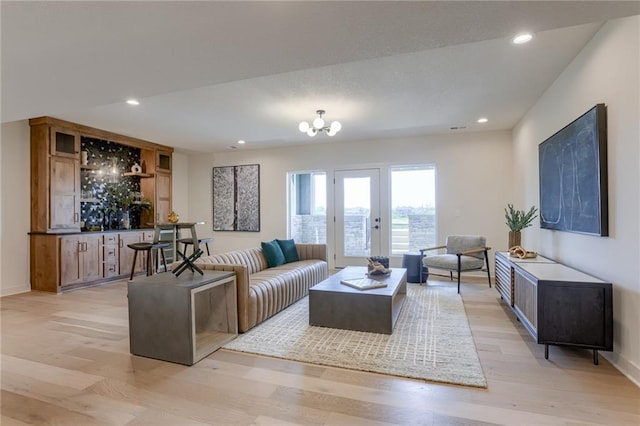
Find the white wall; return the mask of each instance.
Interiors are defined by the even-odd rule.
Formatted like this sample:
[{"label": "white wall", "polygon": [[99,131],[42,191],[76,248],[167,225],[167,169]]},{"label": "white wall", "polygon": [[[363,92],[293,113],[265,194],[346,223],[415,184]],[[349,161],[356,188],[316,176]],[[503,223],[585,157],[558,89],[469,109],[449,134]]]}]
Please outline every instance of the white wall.
[{"label": "white wall", "polygon": [[[504,224],[504,208],[512,199],[512,152],[509,132],[483,132],[428,136],[400,139],[345,143],[336,138],[320,144],[268,150],[234,150],[224,154],[191,156],[189,162],[190,184],[189,203],[190,220],[206,220],[208,225],[201,231],[216,238],[212,248],[215,253],[257,246],[264,240],[286,237],[286,173],[293,171],[326,170],[330,178],[335,169],[422,163],[435,163],[437,168],[438,235],[441,241],[448,234],[458,233],[481,234],[487,236],[488,242],[494,249],[506,250],[508,230]],[[212,232],[212,201],[211,186],[212,166],[260,164],[261,231],[257,233],[241,232]],[[416,181],[416,191],[421,183]]]},{"label": "white wall", "polygon": [[613,283],[614,295],[614,353],[603,352],[604,356],[637,383],[640,383],[640,196],[640,68],[640,15],[609,22],[602,28],[531,109],[514,130],[515,194],[519,194],[519,202],[524,205],[538,204],[538,144],[598,103],[607,104],[608,138],[609,237],[599,237],[542,229],[537,226],[527,229],[523,237],[524,246],[538,251],[546,256],[602,279]]},{"label": "white wall", "polygon": [[[188,162],[188,156],[183,153],[177,152],[174,151],[172,158],[172,210],[176,212],[179,216],[181,221],[190,221],[189,214],[189,199]],[[163,218],[165,221],[167,218]]]},{"label": "white wall", "polygon": [[28,120],[7,123],[3,123],[1,127],[0,150],[0,295],[5,295],[30,291],[29,272],[29,242],[28,233],[30,229],[30,136]]}]

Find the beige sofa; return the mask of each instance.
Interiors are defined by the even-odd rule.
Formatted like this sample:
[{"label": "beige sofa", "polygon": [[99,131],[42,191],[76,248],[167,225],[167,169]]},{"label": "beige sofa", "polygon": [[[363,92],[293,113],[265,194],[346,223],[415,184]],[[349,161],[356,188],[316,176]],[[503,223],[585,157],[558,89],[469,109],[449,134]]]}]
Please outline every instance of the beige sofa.
[{"label": "beige sofa", "polygon": [[245,332],[283,309],[308,294],[308,289],[328,277],[327,252],[326,244],[295,244],[300,261],[287,263],[280,266],[269,268],[261,248],[254,248],[201,257],[194,263],[204,270],[215,270],[232,271],[236,272],[238,309],[238,326],[240,332]]}]

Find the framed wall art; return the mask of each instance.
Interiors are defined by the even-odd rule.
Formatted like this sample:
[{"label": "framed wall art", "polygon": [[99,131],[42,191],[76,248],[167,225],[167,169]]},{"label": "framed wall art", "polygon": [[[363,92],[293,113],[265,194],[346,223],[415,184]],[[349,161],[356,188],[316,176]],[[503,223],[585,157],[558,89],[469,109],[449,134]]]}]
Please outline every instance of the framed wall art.
[{"label": "framed wall art", "polygon": [[241,231],[256,232],[260,231],[260,207],[259,164],[248,165],[213,167],[213,231]]},{"label": "framed wall art", "polygon": [[608,236],[607,122],[606,117],[606,105],[598,104],[540,144],[539,150],[540,228],[602,236]]}]

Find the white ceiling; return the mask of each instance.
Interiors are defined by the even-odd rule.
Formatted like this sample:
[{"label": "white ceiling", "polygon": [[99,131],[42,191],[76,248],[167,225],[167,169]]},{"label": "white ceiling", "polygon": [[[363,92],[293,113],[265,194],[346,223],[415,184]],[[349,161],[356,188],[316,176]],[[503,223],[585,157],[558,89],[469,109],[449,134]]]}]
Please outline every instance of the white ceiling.
[{"label": "white ceiling", "polygon": [[[450,127],[466,126],[465,131],[511,129],[597,31],[606,20],[640,13],[640,2],[588,1],[519,1],[509,2],[459,1],[411,2],[384,1],[320,2],[145,2],[1,2],[1,56],[2,123],[47,115],[191,151],[208,152],[227,150],[241,138],[248,142],[239,149],[247,149],[330,142],[324,133],[312,139],[296,130],[299,121],[314,119],[316,109],[325,109],[327,121],[340,120],[344,128],[331,142],[451,132]],[[509,41],[514,34],[532,30],[537,36],[528,45],[514,46]],[[142,102],[135,108],[124,103],[131,96]],[[485,115],[490,121],[480,126],[475,120]]]}]

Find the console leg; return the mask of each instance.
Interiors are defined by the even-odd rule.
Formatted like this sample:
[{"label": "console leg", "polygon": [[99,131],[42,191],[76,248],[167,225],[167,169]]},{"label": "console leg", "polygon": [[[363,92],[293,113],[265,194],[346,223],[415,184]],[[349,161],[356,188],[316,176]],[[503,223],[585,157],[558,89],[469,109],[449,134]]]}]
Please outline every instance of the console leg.
[{"label": "console leg", "polygon": [[548,360],[549,356],[549,348],[548,344],[545,344],[545,359]]},{"label": "console leg", "polygon": [[599,365],[598,351],[594,349],[593,352],[593,364],[595,365]]}]

